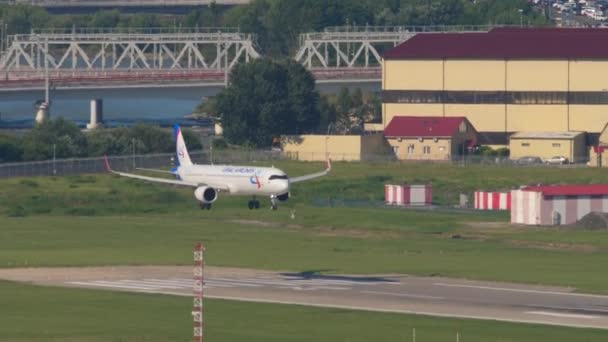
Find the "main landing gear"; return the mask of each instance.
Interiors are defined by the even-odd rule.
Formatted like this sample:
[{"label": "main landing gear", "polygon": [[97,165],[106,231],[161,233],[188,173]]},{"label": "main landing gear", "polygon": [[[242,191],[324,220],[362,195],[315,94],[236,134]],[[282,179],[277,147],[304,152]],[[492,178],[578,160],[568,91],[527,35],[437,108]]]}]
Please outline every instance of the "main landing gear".
[{"label": "main landing gear", "polygon": [[206,203],[200,202],[200,208],[203,210],[211,210],[212,204],[210,203]]},{"label": "main landing gear", "polygon": [[260,205],[260,202],[254,197],[253,199],[248,202],[248,207],[250,210],[255,209],[259,209]]}]

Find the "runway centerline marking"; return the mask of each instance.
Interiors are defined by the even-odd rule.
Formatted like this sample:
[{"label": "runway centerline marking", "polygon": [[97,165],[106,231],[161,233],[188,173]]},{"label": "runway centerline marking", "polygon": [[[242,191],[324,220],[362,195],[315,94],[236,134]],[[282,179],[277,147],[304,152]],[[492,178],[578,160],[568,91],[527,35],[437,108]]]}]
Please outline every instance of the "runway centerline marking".
[{"label": "runway centerline marking", "polygon": [[540,315],[557,317],[568,318],[592,319],[597,319],[598,317],[597,316],[578,314],[572,314],[562,313],[543,311],[528,311],[524,313],[538,315]]},{"label": "runway centerline marking", "polygon": [[422,295],[404,294],[388,292],[376,291],[359,291],[362,293],[383,295],[400,297],[413,298],[426,299],[441,300],[445,298],[443,297],[434,296]]},{"label": "runway centerline marking", "polygon": [[525,293],[544,294],[551,295],[572,296],[583,297],[595,298],[608,299],[608,296],[588,294],[571,293],[567,292],[548,291],[527,289],[507,288],[499,287],[495,287],[475,285],[458,284],[438,283],[433,283],[434,286],[453,287],[469,288],[485,290],[502,291],[516,292]]}]

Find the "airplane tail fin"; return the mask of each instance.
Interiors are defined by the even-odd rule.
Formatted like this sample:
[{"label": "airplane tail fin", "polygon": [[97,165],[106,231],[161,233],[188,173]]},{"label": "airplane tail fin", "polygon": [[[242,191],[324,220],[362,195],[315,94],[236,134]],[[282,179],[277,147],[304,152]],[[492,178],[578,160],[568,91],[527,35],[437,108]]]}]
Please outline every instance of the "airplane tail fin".
[{"label": "airplane tail fin", "polygon": [[174,131],[176,143],[176,147],[177,161],[176,166],[188,166],[193,164],[190,158],[180,126],[176,124],[174,127]]}]

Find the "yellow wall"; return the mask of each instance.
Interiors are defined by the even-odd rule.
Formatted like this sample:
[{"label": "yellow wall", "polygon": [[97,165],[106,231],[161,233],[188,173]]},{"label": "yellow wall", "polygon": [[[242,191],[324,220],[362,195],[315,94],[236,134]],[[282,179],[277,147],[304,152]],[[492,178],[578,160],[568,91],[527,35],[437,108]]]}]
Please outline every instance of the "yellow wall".
[{"label": "yellow wall", "polygon": [[593,133],[598,133],[602,131],[604,127],[608,122],[608,105],[570,105],[570,125],[569,129],[575,131],[585,131]]},{"label": "yellow wall", "polygon": [[446,116],[465,116],[475,128],[478,132],[505,132],[505,105],[497,105],[475,104],[471,105],[465,104],[446,104],[445,106]]},{"label": "yellow wall", "polygon": [[604,91],[608,90],[608,61],[570,61],[570,91]]},{"label": "yellow wall", "polygon": [[394,116],[443,116],[444,108],[444,104],[398,104],[388,103],[384,105],[385,108],[383,122],[385,127],[388,125]]},{"label": "yellow wall", "polygon": [[360,160],[361,156],[361,137],[352,135],[332,135],[328,136],[324,135],[302,135],[296,136],[283,137],[281,145],[284,154],[296,160],[315,161],[322,161],[328,157],[333,160]]},{"label": "yellow wall", "polygon": [[328,157],[333,160],[340,161],[358,161],[367,157],[381,155],[390,155],[390,149],[385,140],[383,134],[361,135],[303,135],[282,137],[281,142],[281,147],[285,155],[295,160],[312,161],[324,161]]},{"label": "yellow wall", "polygon": [[442,90],[443,86],[443,60],[412,60],[402,61],[384,60],[384,67],[385,71],[384,76],[384,89],[419,90]]},{"label": "yellow wall", "polygon": [[568,91],[568,61],[507,61],[507,91],[528,91],[532,90],[541,91]]},{"label": "yellow wall", "polygon": [[[396,138],[392,138],[387,140],[391,147],[397,147],[398,149],[396,155],[399,160],[443,160],[448,161],[451,157],[451,139],[439,139],[436,143],[433,138],[424,139],[421,143],[418,139],[403,139],[400,141]],[[414,145],[414,149],[413,154],[408,154],[408,145]],[[424,154],[424,146],[430,146],[430,154]]]},{"label": "yellow wall", "polygon": [[445,90],[476,90],[483,91],[504,90],[505,86],[505,61],[471,60],[446,60],[445,65]]},{"label": "yellow wall", "polygon": [[367,132],[382,132],[384,128],[384,125],[381,123],[364,123],[364,130]]},{"label": "yellow wall", "polygon": [[[567,105],[509,105],[507,108],[507,131],[512,132],[549,131],[568,131]],[[482,130],[476,127],[480,132]]]},{"label": "yellow wall", "polygon": [[[585,137],[583,133],[574,139],[535,139],[517,138],[511,137],[510,142],[510,158],[515,160],[525,156],[537,156],[544,160],[556,156],[563,156],[567,158],[572,162],[576,161],[579,162],[586,156]],[[526,147],[521,144],[530,144]],[[553,144],[560,144],[557,147]]]}]

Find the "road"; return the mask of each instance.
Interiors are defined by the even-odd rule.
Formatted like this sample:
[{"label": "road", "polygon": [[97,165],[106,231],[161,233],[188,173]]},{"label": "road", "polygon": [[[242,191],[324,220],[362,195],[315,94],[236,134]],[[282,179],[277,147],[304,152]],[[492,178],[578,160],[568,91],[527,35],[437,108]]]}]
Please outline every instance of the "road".
[{"label": "road", "polygon": [[[208,267],[205,271],[205,297],[210,298],[219,298],[244,301],[301,305],[385,312],[421,314],[435,316],[468,318],[592,328],[608,329],[608,296],[576,293],[566,288],[448,279],[435,277],[416,277],[399,275],[377,276],[324,276],[308,274]],[[141,267],[119,267],[0,269],[0,279],[29,282],[34,284],[185,296],[192,295],[191,267],[145,266]]]}]

